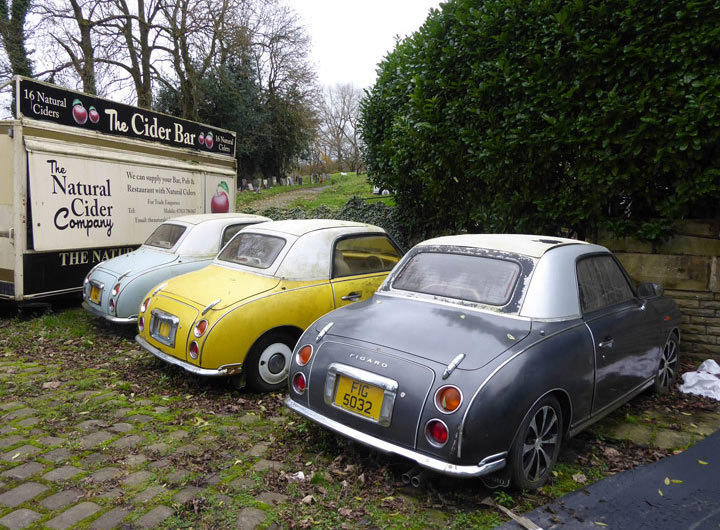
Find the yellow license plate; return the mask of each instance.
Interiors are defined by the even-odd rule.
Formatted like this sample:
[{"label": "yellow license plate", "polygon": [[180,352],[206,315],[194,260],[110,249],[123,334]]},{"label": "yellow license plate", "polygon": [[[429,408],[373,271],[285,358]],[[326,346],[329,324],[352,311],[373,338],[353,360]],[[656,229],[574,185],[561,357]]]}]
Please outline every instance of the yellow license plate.
[{"label": "yellow license plate", "polygon": [[170,335],[171,325],[168,321],[159,321],[158,329],[158,333],[161,337],[168,338],[169,338]]},{"label": "yellow license plate", "polygon": [[384,393],[382,389],[372,385],[344,376],[340,375],[335,400],[335,404],[341,408],[372,419],[376,421],[379,419]]},{"label": "yellow license plate", "polygon": [[91,284],[90,299],[93,303],[98,304],[100,303],[100,297],[101,291],[99,287]]}]

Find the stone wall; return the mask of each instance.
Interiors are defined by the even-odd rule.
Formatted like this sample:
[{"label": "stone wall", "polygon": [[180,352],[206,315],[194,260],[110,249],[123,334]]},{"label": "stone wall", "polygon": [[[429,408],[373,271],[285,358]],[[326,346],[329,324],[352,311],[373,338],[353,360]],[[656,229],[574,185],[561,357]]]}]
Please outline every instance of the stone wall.
[{"label": "stone wall", "polygon": [[630,239],[619,239],[601,238],[599,243],[614,251],[635,282],[655,282],[664,285],[667,294],[676,301],[682,312],[681,351],[694,357],[720,359],[720,220],[681,220],[674,225],[675,235],[653,251],[651,244]]}]

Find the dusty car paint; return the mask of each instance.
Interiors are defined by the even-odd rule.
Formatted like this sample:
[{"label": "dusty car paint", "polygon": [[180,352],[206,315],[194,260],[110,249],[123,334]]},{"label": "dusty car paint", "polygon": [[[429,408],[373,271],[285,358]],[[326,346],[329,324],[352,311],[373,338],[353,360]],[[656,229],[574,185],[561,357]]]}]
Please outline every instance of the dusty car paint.
[{"label": "dusty car paint", "polygon": [[[100,263],[89,272],[83,286],[83,307],[94,314],[112,322],[122,324],[135,324],[137,320],[138,308],[147,292],[154,286],[170,278],[197,270],[210,264],[220,249],[223,235],[226,230],[268,221],[267,217],[245,214],[200,214],[173,218],[162,224],[184,227],[185,231],[171,248],[161,248],[145,244],[136,250]],[[90,298],[93,287],[100,289],[100,299],[96,302]],[[111,291],[117,284],[121,285],[119,291],[113,295]]]},{"label": "dusty car paint", "polygon": [[[332,278],[334,258],[333,247],[344,238],[355,238],[361,241],[371,235],[387,238],[382,229],[370,225],[328,220],[290,221],[268,223],[245,231],[248,236],[255,234],[284,239],[286,243],[269,267],[259,268],[218,259],[206,269],[172,279],[149,298],[147,306],[139,315],[144,324],[137,337],[138,342],[147,350],[164,360],[178,365],[189,371],[206,376],[241,375],[249,354],[269,337],[276,337],[279,350],[286,343],[288,360],[297,337],[319,316],[337,307],[370,297],[387,275],[391,265],[383,271]],[[150,325],[153,315],[171,315],[179,320],[173,344],[165,343],[163,338],[153,334]],[[282,376],[277,375],[277,382],[257,385],[261,390],[271,386],[285,386],[286,368]],[[195,328],[201,320],[207,321],[207,329],[201,336],[195,335]],[[197,357],[191,355],[191,343],[197,344]],[[394,263],[401,255],[398,250]]]},{"label": "dusty car paint", "polygon": [[[410,250],[370,300],[329,313],[317,320],[298,342],[291,367],[288,407],[330,429],[378,449],[402,455],[429,469],[459,477],[482,476],[506,486],[512,473],[526,487],[537,487],[550,476],[546,468],[533,480],[524,481],[514,455],[525,450],[518,440],[528,434],[537,413],[555,415],[554,425],[562,427],[557,440],[572,435],[656,382],[666,346],[679,342],[679,312],[673,301],[659,296],[639,297],[634,290],[630,298],[593,312],[582,314],[575,270],[580,261],[597,257],[614,260],[613,270],[624,273],[607,249],[596,245],[555,238],[504,236],[456,236],[425,242]],[[482,256],[516,261],[522,265],[523,274],[505,305],[496,306],[396,289],[395,281],[410,261],[422,251]],[[359,383],[380,375],[397,384],[390,424],[384,425],[338,401],[337,378],[333,373],[355,373]],[[463,397],[456,411],[442,410],[435,401],[439,391],[451,385]],[[438,444],[425,430],[440,421],[447,429],[447,441]],[[310,345],[313,353],[307,365],[298,363],[300,349]],[[535,296],[547,296],[557,292],[556,300],[529,300]],[[624,275],[619,280],[629,292],[631,284]],[[567,289],[574,297],[559,293],[557,289]],[[561,271],[562,277],[550,275],[551,270]],[[305,384],[295,387],[295,377]]]}]

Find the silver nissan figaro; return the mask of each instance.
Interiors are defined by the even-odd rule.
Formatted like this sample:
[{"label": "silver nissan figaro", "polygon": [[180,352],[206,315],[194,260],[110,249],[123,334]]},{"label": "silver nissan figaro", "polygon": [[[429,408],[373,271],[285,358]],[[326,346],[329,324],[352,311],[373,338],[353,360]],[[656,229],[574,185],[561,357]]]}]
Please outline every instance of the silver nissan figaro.
[{"label": "silver nissan figaro", "polygon": [[482,477],[487,485],[537,489],[549,479],[562,442],[646,389],[666,392],[677,378],[680,316],[675,304],[657,283],[634,285],[615,256],[604,247],[570,239],[525,235],[488,234],[441,237],[418,244],[400,261],[371,299],[331,312],[311,325],[296,344],[290,369],[288,407],[313,422],[380,451],[405,457],[418,464],[411,475],[427,469],[457,477]]}]

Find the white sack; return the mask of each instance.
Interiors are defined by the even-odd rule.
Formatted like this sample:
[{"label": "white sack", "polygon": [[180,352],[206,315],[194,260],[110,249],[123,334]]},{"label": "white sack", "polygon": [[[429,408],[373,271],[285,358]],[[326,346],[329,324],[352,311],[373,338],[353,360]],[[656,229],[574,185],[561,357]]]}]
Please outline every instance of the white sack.
[{"label": "white sack", "polygon": [[712,398],[720,401],[720,365],[713,360],[706,360],[700,366],[697,372],[686,372],[683,376],[683,384],[678,387],[682,392]]}]

